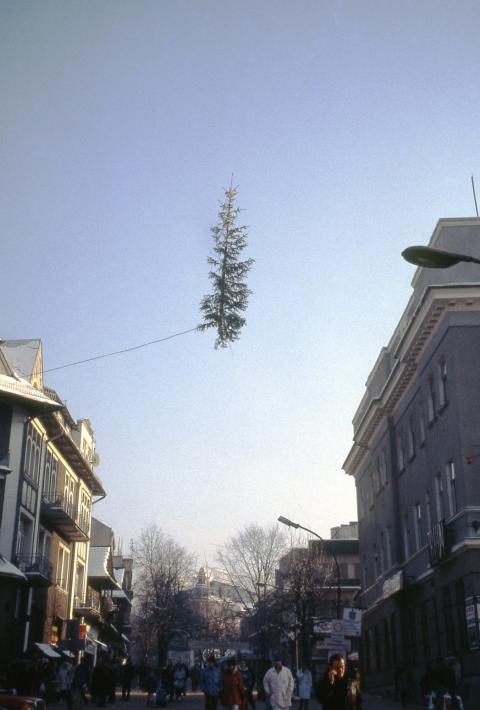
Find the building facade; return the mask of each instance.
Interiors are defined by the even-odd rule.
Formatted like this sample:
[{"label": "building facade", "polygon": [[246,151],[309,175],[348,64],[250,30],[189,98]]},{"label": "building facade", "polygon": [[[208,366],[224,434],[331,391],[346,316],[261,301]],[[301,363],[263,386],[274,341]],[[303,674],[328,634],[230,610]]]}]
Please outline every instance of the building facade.
[{"label": "building facade", "polygon": [[44,386],[41,342],[37,340],[0,341],[1,365],[4,379],[13,389],[20,388],[25,392],[24,401],[33,392],[39,402],[17,401],[12,409],[12,398],[3,397],[2,433],[4,453],[7,445],[9,473],[6,480],[0,542],[2,555],[22,573],[24,581],[18,586],[14,609],[15,623],[14,641],[9,647],[3,662],[19,656],[39,644],[60,645],[74,653],[82,648],[73,614],[75,599],[86,592],[91,510],[94,497],[104,497],[105,491],[94,469],[97,460],[93,432],[88,420],[75,421],[56,393]]},{"label": "building facade", "polygon": [[[365,687],[393,696],[400,667],[405,668],[414,693],[420,701],[424,681],[434,666],[457,680],[467,708],[477,707],[480,694],[480,638],[479,633],[480,557],[480,419],[478,405],[480,394],[480,272],[476,266],[461,264],[447,270],[418,268],[412,281],[413,293],[388,345],[383,348],[367,380],[366,391],[353,420],[354,442],[343,469],[355,478],[358,505],[360,557],[362,584],[360,603],[363,610],[362,658]],[[480,219],[439,220],[430,242],[432,247],[470,254],[480,254]]]}]

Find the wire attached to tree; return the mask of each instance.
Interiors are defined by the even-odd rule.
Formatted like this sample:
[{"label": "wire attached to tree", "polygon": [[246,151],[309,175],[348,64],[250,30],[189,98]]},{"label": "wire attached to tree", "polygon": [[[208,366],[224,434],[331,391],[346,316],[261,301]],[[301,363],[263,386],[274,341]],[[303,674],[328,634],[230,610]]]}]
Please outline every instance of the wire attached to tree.
[{"label": "wire attached to tree", "polygon": [[198,328],[196,327],[164,337],[126,348],[120,350],[102,354],[52,368],[47,369],[42,371],[45,373],[51,372],[100,359],[108,358],[109,357],[120,354],[133,351],[169,340],[198,330]]}]

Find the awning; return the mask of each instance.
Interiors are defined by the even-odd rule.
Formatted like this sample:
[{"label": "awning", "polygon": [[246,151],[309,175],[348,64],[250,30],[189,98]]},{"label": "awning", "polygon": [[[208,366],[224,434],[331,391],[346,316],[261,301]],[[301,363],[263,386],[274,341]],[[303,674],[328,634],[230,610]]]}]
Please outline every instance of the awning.
[{"label": "awning", "polygon": [[13,579],[19,581],[27,581],[27,577],[14,565],[1,555],[0,556],[0,577]]},{"label": "awning", "polygon": [[54,659],[60,659],[63,657],[53,649],[50,645],[36,642],[35,645],[39,651],[41,651],[46,657]]},{"label": "awning", "polygon": [[88,570],[88,582],[90,586],[97,590],[115,589],[119,590],[119,585],[109,572],[108,565],[111,554],[111,548],[108,546],[94,546],[90,545],[89,551]]}]

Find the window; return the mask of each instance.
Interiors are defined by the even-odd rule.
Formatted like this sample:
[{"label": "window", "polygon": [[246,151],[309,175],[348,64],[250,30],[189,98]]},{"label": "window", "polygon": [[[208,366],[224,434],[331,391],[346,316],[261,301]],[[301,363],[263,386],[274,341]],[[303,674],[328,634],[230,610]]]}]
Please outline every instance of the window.
[{"label": "window", "polygon": [[455,471],[454,462],[450,461],[447,465],[447,478],[449,489],[449,493],[450,513],[452,517],[457,511],[456,479],[455,475]]},{"label": "window", "polygon": [[45,458],[44,476],[43,485],[43,494],[47,499],[51,501],[55,499],[58,470],[58,460],[50,450],[47,450]]},{"label": "window", "polygon": [[73,520],[75,517],[75,482],[72,476],[65,472],[64,487],[64,498],[65,510]]},{"label": "window", "polygon": [[415,457],[415,440],[413,426],[413,422],[410,420],[408,424],[408,455],[409,461]]},{"label": "window", "polygon": [[382,486],[387,485],[388,481],[388,475],[387,464],[386,453],[384,449],[380,455],[379,462],[380,478],[380,482]]},{"label": "window", "polygon": [[403,524],[404,540],[404,548],[405,560],[409,559],[412,550],[411,541],[411,536],[408,517],[407,513],[404,518]]},{"label": "window", "polygon": [[379,574],[379,563],[377,551],[375,544],[374,547],[373,561],[374,573],[374,581],[378,580]]},{"label": "window", "polygon": [[456,648],[454,626],[452,597],[449,585],[442,587],[442,598],[445,634],[445,647],[447,652],[453,656],[456,652]]},{"label": "window", "polygon": [[20,557],[31,552],[32,521],[23,515],[20,515],[16,545],[16,555]]},{"label": "window", "polygon": [[436,505],[437,509],[437,521],[439,522],[445,519],[445,508],[444,491],[442,478],[441,473],[438,473],[435,478]]},{"label": "window", "polygon": [[405,462],[403,444],[402,437],[398,435],[397,440],[397,463],[399,472],[403,471],[405,467]]},{"label": "window", "polygon": [[447,378],[447,371],[445,359],[442,359],[438,365],[439,385],[438,383],[439,395],[439,405],[441,408],[448,403]]},{"label": "window", "polygon": [[385,551],[385,538],[383,530],[380,534],[380,555],[379,559],[380,567],[380,572],[382,573],[384,572],[386,568]]},{"label": "window", "polygon": [[390,569],[392,565],[392,547],[391,530],[389,526],[385,530],[386,535],[385,539],[386,545],[386,557],[387,569]]},{"label": "window", "polygon": [[422,520],[422,512],[420,503],[416,503],[413,510],[415,527],[415,536],[416,548],[419,549],[423,546],[424,542],[424,534]]},{"label": "window", "polygon": [[40,470],[40,462],[42,443],[42,436],[30,422],[27,429],[27,435],[24,465],[24,474],[30,478],[38,486]]},{"label": "window", "polygon": [[430,495],[427,491],[425,498],[426,521],[427,529],[430,531],[432,528],[431,507]]},{"label": "window", "polygon": [[364,553],[362,563],[362,586],[365,590],[368,586],[368,572],[366,559],[366,555]]},{"label": "window", "polygon": [[57,585],[64,590],[68,590],[69,574],[70,554],[69,550],[60,545],[58,550],[57,567]]},{"label": "window", "polygon": [[429,378],[428,382],[427,403],[427,408],[428,422],[431,424],[435,419],[435,399],[434,382],[433,378]]},{"label": "window", "polygon": [[380,476],[379,463],[378,459],[377,459],[375,468],[372,474],[373,479],[373,483],[374,493],[377,495],[380,491],[381,486],[380,485]]},{"label": "window", "polygon": [[420,416],[419,420],[420,440],[420,444],[421,446],[425,444],[426,437],[425,420],[425,418],[423,412]]},{"label": "window", "polygon": [[88,534],[90,530],[90,517],[91,501],[90,497],[84,489],[82,489],[80,498],[79,523],[80,527]]}]

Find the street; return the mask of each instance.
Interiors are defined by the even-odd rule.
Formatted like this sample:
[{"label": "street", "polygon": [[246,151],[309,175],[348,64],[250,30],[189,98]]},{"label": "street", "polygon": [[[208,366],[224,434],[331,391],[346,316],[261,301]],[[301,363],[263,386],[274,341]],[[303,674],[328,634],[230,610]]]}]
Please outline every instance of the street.
[{"label": "street", "polygon": [[[178,701],[169,702],[166,707],[170,710],[203,710],[203,693],[197,692],[188,692],[186,696]],[[146,706],[146,694],[139,691],[132,691],[130,702],[121,701],[121,694],[117,692],[117,699],[114,705],[107,705],[107,708],[111,708],[117,710],[145,710]],[[401,710],[401,704],[378,696],[364,696],[364,706],[363,710]],[[56,703],[48,705],[48,710],[67,710],[67,706],[62,703]],[[425,706],[407,702],[406,708],[412,710],[419,710]],[[309,710],[320,710],[321,706],[317,701],[312,700],[309,705]],[[258,710],[265,710],[265,704],[260,701],[257,705]],[[298,709],[298,701],[296,701],[293,710]],[[220,702],[217,710],[223,710]],[[97,705],[92,705],[91,710],[95,709]],[[85,709],[88,710],[89,706]]]}]

